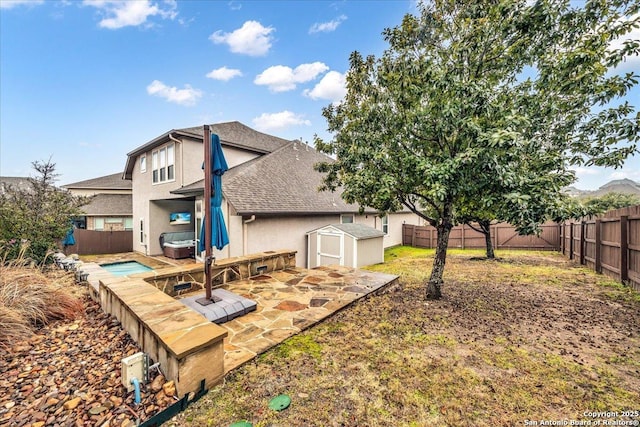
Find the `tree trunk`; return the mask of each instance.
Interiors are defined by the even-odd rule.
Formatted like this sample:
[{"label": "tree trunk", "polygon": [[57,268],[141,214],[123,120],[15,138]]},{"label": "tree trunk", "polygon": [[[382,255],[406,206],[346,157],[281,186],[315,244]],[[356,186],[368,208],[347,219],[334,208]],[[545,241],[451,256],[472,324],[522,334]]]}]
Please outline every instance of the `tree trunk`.
[{"label": "tree trunk", "polygon": [[448,221],[443,221],[443,223],[436,225],[437,235],[437,245],[431,274],[427,286],[426,299],[441,299],[441,287],[443,283],[443,276],[450,232],[453,225]]},{"label": "tree trunk", "polygon": [[490,221],[479,221],[479,224],[485,237],[486,249],[486,255],[488,259],[495,259],[494,249],[491,238],[490,225]]}]

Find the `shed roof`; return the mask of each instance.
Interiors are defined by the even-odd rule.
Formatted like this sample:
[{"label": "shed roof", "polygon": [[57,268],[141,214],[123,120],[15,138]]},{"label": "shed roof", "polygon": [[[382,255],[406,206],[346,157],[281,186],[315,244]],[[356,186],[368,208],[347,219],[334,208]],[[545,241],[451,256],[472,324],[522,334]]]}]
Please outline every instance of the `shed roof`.
[{"label": "shed roof", "polygon": [[307,232],[309,234],[324,229],[328,227],[332,227],[337,229],[353,237],[358,240],[363,240],[382,237],[386,234],[379,230],[369,226],[363,224],[353,223],[348,223],[342,224],[332,224]]}]

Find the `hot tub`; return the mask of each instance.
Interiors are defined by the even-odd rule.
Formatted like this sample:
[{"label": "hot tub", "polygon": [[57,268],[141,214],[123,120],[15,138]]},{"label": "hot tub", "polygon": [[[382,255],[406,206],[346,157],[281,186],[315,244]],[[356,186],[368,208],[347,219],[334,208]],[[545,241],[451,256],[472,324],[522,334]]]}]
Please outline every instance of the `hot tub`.
[{"label": "hot tub", "polygon": [[182,240],[178,241],[164,242],[163,247],[163,251],[164,255],[170,258],[176,259],[185,258],[193,258],[195,255],[195,240]]}]

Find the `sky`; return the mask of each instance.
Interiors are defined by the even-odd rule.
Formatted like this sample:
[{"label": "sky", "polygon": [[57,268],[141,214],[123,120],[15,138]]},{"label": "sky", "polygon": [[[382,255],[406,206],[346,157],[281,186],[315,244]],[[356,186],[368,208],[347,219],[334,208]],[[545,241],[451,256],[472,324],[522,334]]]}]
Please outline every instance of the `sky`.
[{"label": "sky", "polygon": [[[311,144],[315,134],[325,139],[330,138],[321,108],[338,101],[345,95],[345,74],[349,67],[349,55],[354,51],[379,57],[387,47],[381,31],[399,25],[404,14],[417,12],[415,0],[343,1],[216,1],[88,0],[82,1],[0,0],[0,176],[33,176],[32,161],[54,161],[61,185],[123,171],[127,153],[169,130],[237,120],[257,130],[288,139],[300,139]],[[591,191],[613,179],[628,178],[640,181],[640,154],[633,156],[622,169],[579,168],[576,187]],[[632,104],[640,107],[640,88],[628,95]],[[640,71],[640,60],[636,57],[624,66]]]}]

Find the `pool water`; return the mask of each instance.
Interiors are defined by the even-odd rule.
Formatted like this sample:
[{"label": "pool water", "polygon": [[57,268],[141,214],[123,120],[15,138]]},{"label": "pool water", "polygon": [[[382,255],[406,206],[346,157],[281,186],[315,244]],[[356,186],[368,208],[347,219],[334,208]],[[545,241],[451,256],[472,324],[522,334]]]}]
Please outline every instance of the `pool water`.
[{"label": "pool water", "polygon": [[149,267],[136,261],[125,261],[127,262],[122,262],[106,264],[101,264],[101,267],[108,271],[112,274],[116,276],[127,276],[127,275],[152,271],[152,268]]}]

